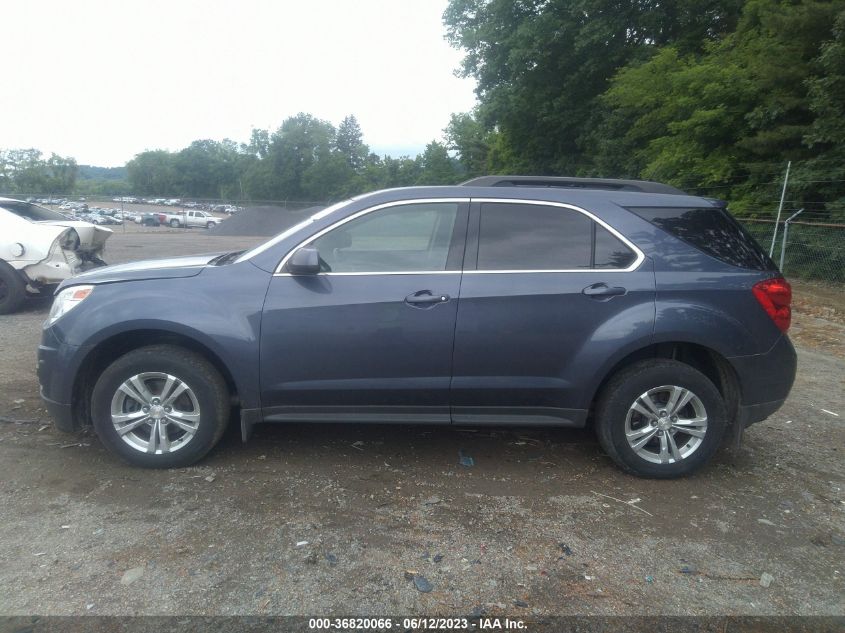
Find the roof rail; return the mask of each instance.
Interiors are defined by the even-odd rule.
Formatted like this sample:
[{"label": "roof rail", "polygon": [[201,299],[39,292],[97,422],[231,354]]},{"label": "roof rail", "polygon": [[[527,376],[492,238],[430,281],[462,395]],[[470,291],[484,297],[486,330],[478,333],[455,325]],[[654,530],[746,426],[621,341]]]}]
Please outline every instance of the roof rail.
[{"label": "roof rail", "polygon": [[534,176],[480,176],[461,183],[462,186],[492,187],[536,187],[582,189],[597,189],[602,190],[686,195],[686,193],[672,186],[652,181],[612,179]]}]

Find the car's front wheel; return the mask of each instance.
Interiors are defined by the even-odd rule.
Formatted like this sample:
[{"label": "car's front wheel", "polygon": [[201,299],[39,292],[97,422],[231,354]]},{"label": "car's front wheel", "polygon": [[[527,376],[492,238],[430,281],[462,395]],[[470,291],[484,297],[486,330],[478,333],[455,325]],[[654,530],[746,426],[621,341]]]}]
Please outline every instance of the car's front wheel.
[{"label": "car's front wheel", "polygon": [[718,449],[728,423],[725,403],[719,391],[709,378],[694,368],[678,361],[656,359],[643,361],[627,367],[611,379],[600,396],[596,411],[596,428],[601,445],[612,459],[626,471],[639,476],[657,478],[672,478],[690,474],[705,464]]},{"label": "car's front wheel", "polygon": [[220,374],[205,358],[186,349],[167,345],[157,345],[134,350],[117,359],[101,374],[93,390],[91,406],[94,427],[102,442],[114,453],[133,465],[154,468],[180,467],[189,465],[204,457],[219,440],[227,424],[229,415],[229,396],[227,386]]}]

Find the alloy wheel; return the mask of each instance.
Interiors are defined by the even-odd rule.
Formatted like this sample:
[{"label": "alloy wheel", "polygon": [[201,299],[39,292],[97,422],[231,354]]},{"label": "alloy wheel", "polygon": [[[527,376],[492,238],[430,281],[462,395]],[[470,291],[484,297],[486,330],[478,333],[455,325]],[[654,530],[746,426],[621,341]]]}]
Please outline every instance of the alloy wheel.
[{"label": "alloy wheel", "polygon": [[679,462],[689,457],[701,446],[707,431],[708,420],[705,408],[700,398],[688,389],[673,385],[664,385],[649,390],[638,397],[629,407],[625,422],[625,435],[629,445],[639,457],[650,462],[660,464],[671,464]]},{"label": "alloy wheel", "polygon": [[111,417],[113,428],[124,442],[138,451],[151,454],[163,454],[175,452],[189,443],[195,436],[199,428],[200,418],[200,407],[195,393],[187,383],[170,374],[158,372],[145,372],[132,376],[119,386],[111,401]]}]

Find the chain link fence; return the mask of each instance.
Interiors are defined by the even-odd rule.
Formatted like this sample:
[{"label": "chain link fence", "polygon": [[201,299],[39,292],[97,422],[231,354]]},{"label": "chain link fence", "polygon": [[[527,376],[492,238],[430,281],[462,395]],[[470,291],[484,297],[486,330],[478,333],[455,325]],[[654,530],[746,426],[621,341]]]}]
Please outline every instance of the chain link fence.
[{"label": "chain link fence", "polygon": [[[772,257],[787,277],[836,283],[845,283],[845,224],[832,222],[806,221],[798,219],[788,223],[784,221],[777,224],[777,232]],[[776,224],[774,220],[739,219],[766,251],[770,249]]]}]

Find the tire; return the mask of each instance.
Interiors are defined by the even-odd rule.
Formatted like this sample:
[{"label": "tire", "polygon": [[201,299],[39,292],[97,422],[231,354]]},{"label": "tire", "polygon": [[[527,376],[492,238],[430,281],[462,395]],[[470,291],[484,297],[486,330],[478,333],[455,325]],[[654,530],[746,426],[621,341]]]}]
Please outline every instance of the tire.
[{"label": "tire", "polygon": [[170,226],[173,228],[178,228],[180,227],[180,223],[179,220],[175,219],[172,219],[170,222]]},{"label": "tire", "polygon": [[[677,361],[652,359],[635,363],[613,376],[601,393],[596,410],[596,429],[600,444],[610,457],[625,471],[640,477],[669,479],[689,475],[707,463],[719,447],[728,424],[724,400],[716,386],[702,373],[688,365]],[[673,422],[670,398],[674,392],[678,394],[677,403],[682,404],[687,397],[684,389],[692,393],[688,403],[674,411],[677,421]],[[647,416],[632,408],[635,403],[639,403],[639,409],[648,412]],[[640,398],[647,396],[653,407]],[[670,450],[674,443],[677,453]],[[638,442],[646,443],[636,448]],[[683,390],[675,392],[674,387]]]},{"label": "tire", "polygon": [[[195,463],[207,454],[221,438],[227,425],[230,411],[228,389],[219,372],[202,356],[181,347],[166,345],[155,345],[134,350],[117,359],[101,374],[94,388],[91,401],[93,425],[99,438],[108,449],[130,464],[146,468],[161,468],[182,467]],[[121,387],[134,377],[146,390],[148,395],[162,395],[169,375],[188,387],[167,407],[167,400],[137,399],[126,394]],[[133,417],[127,422],[136,427],[122,434],[115,429],[112,413]],[[156,437],[155,454],[148,451],[153,428],[161,429]],[[182,424],[195,427],[191,435],[169,416],[178,415]],[[157,410],[164,427],[158,426],[152,418]],[[149,416],[141,407],[141,400],[145,400],[154,406],[146,405]],[[170,394],[179,389],[179,382],[173,382]],[[164,436],[168,446],[161,440]]]},{"label": "tire", "polygon": [[212,229],[215,225],[216,224],[212,222],[208,222],[206,225],[207,230],[208,229]]},{"label": "tire", "polygon": [[20,273],[14,269],[6,262],[0,261],[0,314],[9,314],[18,310],[25,300],[27,296],[26,285]]}]

